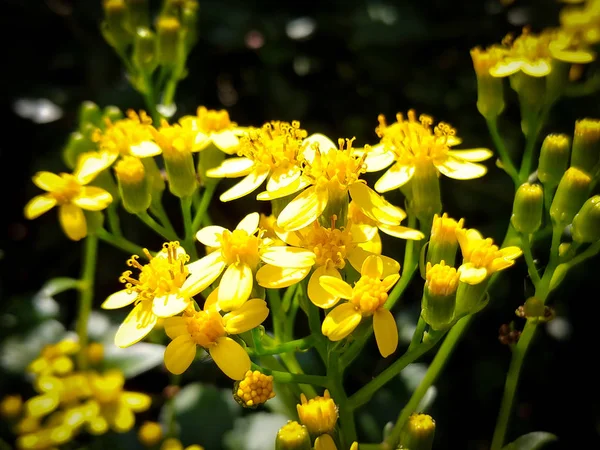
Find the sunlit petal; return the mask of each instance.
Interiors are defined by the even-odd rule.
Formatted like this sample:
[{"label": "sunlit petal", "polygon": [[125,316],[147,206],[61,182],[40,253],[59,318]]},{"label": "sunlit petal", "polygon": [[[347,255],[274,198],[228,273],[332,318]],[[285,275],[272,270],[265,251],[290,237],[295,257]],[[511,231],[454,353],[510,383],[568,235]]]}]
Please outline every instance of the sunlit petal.
[{"label": "sunlit petal", "polygon": [[223,318],[225,329],[228,334],[239,334],[252,329],[260,325],[268,316],[269,310],[265,301],[257,298],[246,301],[242,306],[227,314]]},{"label": "sunlit petal", "polygon": [[328,268],[325,266],[320,266],[314,271],[309,280],[307,290],[308,296],[312,303],[321,308],[326,309],[333,307],[338,302],[340,298],[324,289],[319,282],[320,276],[327,275],[341,279],[341,276],[337,270],[332,267]]},{"label": "sunlit petal", "polygon": [[502,78],[516,73],[520,70],[523,65],[523,60],[514,60],[512,61],[500,62],[490,69],[489,72],[492,77]]},{"label": "sunlit petal", "polygon": [[166,296],[156,297],[153,300],[153,305],[152,309],[154,314],[161,318],[165,318],[177,315],[186,309],[190,303],[189,299],[175,294],[165,295]]},{"label": "sunlit petal", "polygon": [[414,240],[421,240],[426,236],[418,230],[398,225],[392,225],[380,224],[379,229],[383,232],[391,236],[396,237],[401,239]]},{"label": "sunlit petal", "polygon": [[154,327],[158,319],[156,315],[152,313],[152,307],[151,302],[143,301],[137,304],[119,327],[115,336],[115,345],[122,348],[128,347],[143,339]]},{"label": "sunlit petal", "polygon": [[220,132],[214,133],[211,136],[212,140],[216,147],[225,152],[231,154],[235,147],[239,146],[239,138],[230,130],[225,130]]},{"label": "sunlit petal", "polygon": [[228,337],[222,337],[217,340],[216,345],[209,348],[210,355],[225,375],[234,380],[242,380],[251,366],[251,361],[246,351],[235,341]]},{"label": "sunlit petal", "polygon": [[170,317],[165,319],[163,323],[164,328],[165,332],[169,338],[174,339],[180,336],[188,334],[188,330],[187,325],[185,318],[180,316]]},{"label": "sunlit petal", "polygon": [[350,194],[353,200],[364,214],[369,218],[377,222],[392,225],[397,225],[406,217],[406,213],[401,209],[388,202],[375,191],[363,183],[354,183],[349,187]]},{"label": "sunlit petal", "polygon": [[239,182],[222,194],[219,199],[223,202],[225,202],[240,198],[256,190],[267,178],[269,174],[269,167],[255,167],[255,169]]},{"label": "sunlit petal", "polygon": [[118,158],[119,154],[112,152],[97,152],[93,151],[84,153],[79,156],[77,161],[77,165],[73,173],[78,183],[85,185],[92,181],[98,174],[113,164],[114,161]]},{"label": "sunlit petal", "polygon": [[390,166],[395,160],[395,155],[393,152],[384,150],[384,146],[381,144],[377,144],[379,145],[371,146],[370,150],[363,152],[366,153],[365,161],[364,161],[367,167],[367,172],[374,172],[382,170]]},{"label": "sunlit petal", "polygon": [[485,148],[475,148],[471,149],[457,150],[452,150],[448,151],[448,154],[457,158],[465,160],[471,162],[478,162],[486,160],[493,156],[494,153],[490,150]]},{"label": "sunlit petal", "polygon": [[460,277],[460,281],[472,285],[478,284],[482,282],[487,277],[488,273],[486,268],[482,268],[476,267],[471,263],[467,263],[460,266],[458,270]]},{"label": "sunlit petal", "polygon": [[550,59],[547,60],[543,59],[539,59],[534,62],[524,62],[521,68],[522,72],[526,74],[533,77],[542,77],[547,75],[551,72],[551,68]]},{"label": "sunlit petal", "polygon": [[324,319],[322,325],[322,333],[334,342],[343,339],[353,332],[361,321],[362,316],[351,302],[345,302],[333,309]]},{"label": "sunlit petal", "polygon": [[398,331],[395,319],[391,312],[388,309],[380,308],[375,311],[373,318],[373,327],[376,340],[380,353],[384,358],[394,353],[398,345]]},{"label": "sunlit petal", "polygon": [[59,190],[63,188],[66,182],[63,178],[56,174],[50,172],[44,171],[40,171],[35,174],[32,178],[34,184],[41,189],[49,192],[53,192]]},{"label": "sunlit petal", "polygon": [[106,309],[116,309],[124,307],[129,305],[135,301],[138,295],[138,293],[134,291],[130,291],[126,289],[124,289],[111,295],[102,303],[101,308]]},{"label": "sunlit petal", "polygon": [[254,234],[258,228],[260,221],[260,214],[256,212],[247,215],[240,221],[236,227],[237,230],[241,230],[246,231],[250,235]]},{"label": "sunlit petal", "polygon": [[323,275],[319,277],[319,283],[327,292],[336,297],[346,299],[350,299],[352,296],[353,290],[351,286],[340,278],[333,276]]},{"label": "sunlit petal", "polygon": [[383,261],[381,257],[377,255],[370,255],[364,260],[360,271],[361,275],[366,276],[377,279],[381,279],[383,272]]},{"label": "sunlit petal", "polygon": [[218,300],[219,309],[226,311],[230,311],[241,307],[248,299],[252,290],[254,277],[251,269],[248,265],[240,263],[236,263],[228,266],[223,276],[219,285]]},{"label": "sunlit petal", "polygon": [[178,375],[186,371],[194,360],[196,353],[196,345],[189,334],[185,334],[177,337],[171,341],[165,350],[164,357],[165,365],[168,371],[176,375]]},{"label": "sunlit petal", "polygon": [[73,199],[73,203],[81,208],[92,211],[99,211],[104,209],[113,201],[111,194],[102,188],[94,186],[88,186],[82,188],[79,196]]},{"label": "sunlit petal", "polygon": [[487,173],[487,167],[483,165],[466,161],[463,161],[456,158],[448,158],[443,164],[435,166],[441,173],[451,178],[459,180],[464,180],[473,179],[481,177]]},{"label": "sunlit petal", "polygon": [[[355,247],[347,256],[347,258],[350,263],[356,270],[360,272],[362,265],[366,258],[374,254],[367,251],[360,247]],[[385,277],[389,275],[395,274],[400,271],[400,264],[392,258],[382,255],[378,255],[383,262],[383,271],[382,276]]]},{"label": "sunlit petal", "polygon": [[34,219],[38,217],[48,211],[52,208],[57,204],[57,200],[52,196],[47,194],[43,194],[32,198],[26,205],[24,209],[24,214],[27,219]]},{"label": "sunlit petal", "polygon": [[64,232],[71,240],[78,241],[87,235],[87,226],[85,216],[81,208],[73,204],[64,204],[59,206],[59,221]]},{"label": "sunlit petal", "polygon": [[223,160],[218,167],[207,170],[207,176],[218,178],[228,177],[234,178],[248,175],[252,170],[255,164],[253,160],[243,157],[234,157]]},{"label": "sunlit petal", "polygon": [[218,239],[226,230],[225,228],[220,226],[214,225],[210,225],[199,230],[196,234],[196,239],[204,245],[210,247],[220,247],[222,242]]},{"label": "sunlit petal", "polygon": [[123,392],[121,395],[121,401],[135,412],[141,412],[147,410],[151,405],[152,400],[150,396],[146,394],[142,393],[134,392]]},{"label": "sunlit petal", "polygon": [[316,256],[313,252],[299,247],[277,246],[272,246],[261,253],[261,258],[265,263],[280,267],[297,268],[312,267],[315,263]]},{"label": "sunlit petal", "polygon": [[313,267],[309,267],[296,269],[281,267],[270,265],[265,265],[260,268],[256,274],[256,280],[259,285],[266,288],[275,289],[288,287],[297,283],[304,279]]},{"label": "sunlit petal", "polygon": [[189,265],[190,274],[181,287],[180,291],[183,296],[190,298],[204,290],[218,278],[226,266],[219,251],[216,251]]},{"label": "sunlit petal", "polygon": [[292,200],[280,213],[277,220],[277,225],[288,231],[292,231],[300,229],[308,225],[317,219],[321,215],[328,203],[328,193],[326,189],[319,190],[314,186],[308,188]]},{"label": "sunlit petal", "polygon": [[396,163],[385,172],[374,185],[375,191],[382,193],[401,187],[411,179],[415,170],[413,166],[403,166],[397,163]]}]

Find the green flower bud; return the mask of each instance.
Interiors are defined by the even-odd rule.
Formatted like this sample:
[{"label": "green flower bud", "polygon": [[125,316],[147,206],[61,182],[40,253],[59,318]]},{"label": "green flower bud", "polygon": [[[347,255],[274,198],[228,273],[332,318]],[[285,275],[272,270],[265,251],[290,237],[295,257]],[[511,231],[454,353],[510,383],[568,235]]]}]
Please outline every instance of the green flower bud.
[{"label": "green flower bud", "polygon": [[418,219],[422,222],[431,224],[434,215],[441,213],[442,208],[440,186],[438,174],[437,170],[431,161],[417,161],[415,165],[415,172],[409,183],[410,183],[412,194],[412,201],[413,209]]},{"label": "green flower bud", "polygon": [[573,147],[571,159],[571,167],[576,167],[592,175],[598,167],[600,156],[600,120],[588,118],[576,121],[573,142]]},{"label": "green flower bud", "polygon": [[288,421],[288,423],[279,430],[276,437],[276,450],[310,450],[312,449],[310,436],[305,426],[301,425],[295,421]]},{"label": "green flower bud", "polygon": [[163,155],[170,192],[174,195],[181,198],[190,196],[194,193],[198,186],[195,167],[192,153],[188,151],[180,151],[174,147],[166,151],[163,148]]},{"label": "green flower bud", "polygon": [[123,114],[122,112],[117,106],[109,105],[104,108],[102,116],[104,120],[108,119],[112,122],[114,122],[123,118]]},{"label": "green flower bud", "polygon": [[490,277],[488,277],[480,283],[476,284],[470,284],[460,281],[457,289],[456,300],[455,318],[458,318],[464,315],[476,313],[485,306],[484,300],[487,289],[489,283]]},{"label": "green flower bud", "polygon": [[570,138],[564,134],[548,134],[544,140],[541,147],[537,173],[539,180],[543,183],[545,187],[551,189],[557,186],[568,167],[570,155]]},{"label": "green flower bud", "polygon": [[137,29],[134,40],[134,45],[132,59],[135,66],[142,72],[152,73],[156,68],[158,63],[157,58],[156,38],[153,32],[149,28],[140,28]]},{"label": "green flower bud", "polygon": [[94,211],[84,210],[86,220],[87,230],[87,235],[92,235],[96,234],[98,230],[102,229],[104,222],[104,213],[101,211]]},{"label": "green flower bud", "polygon": [[167,65],[176,65],[180,60],[180,55],[182,40],[182,29],[180,21],[177,18],[168,16],[164,16],[159,18],[157,25],[158,41],[158,60],[160,64]]},{"label": "green flower bud", "polygon": [[505,105],[503,97],[503,78],[492,77],[489,72],[490,68],[496,65],[506,54],[506,50],[498,46],[492,46],[485,50],[479,47],[474,48],[470,51],[477,80],[477,108],[481,115],[487,120],[494,120],[503,112]]},{"label": "green flower bud", "polygon": [[132,156],[123,156],[117,163],[114,168],[118,183],[119,193],[123,203],[124,208],[131,214],[137,214],[146,211],[149,207],[151,202],[150,183],[145,173],[144,165],[140,159]]},{"label": "green flower bud", "polygon": [[66,146],[63,150],[63,159],[66,165],[72,170],[76,167],[78,157],[83,153],[95,150],[96,148],[96,144],[80,132],[77,131],[70,133]]},{"label": "green flower bud", "polygon": [[79,122],[80,128],[84,125],[90,124],[96,127],[100,127],[102,124],[102,113],[100,109],[96,103],[89,101],[83,101],[79,109]]},{"label": "green flower bud", "polygon": [[600,240],[600,195],[595,195],[587,200],[575,216],[572,223],[572,236],[574,241],[582,243],[592,243]]},{"label": "green flower bud", "polygon": [[412,450],[432,450],[435,431],[435,422],[432,417],[426,414],[421,414],[413,413],[409,418],[405,426],[400,435],[400,441],[401,449]]},{"label": "green flower bud", "polygon": [[428,261],[426,271],[426,279],[422,301],[422,309],[421,314],[426,323],[434,330],[439,330],[447,328],[453,322],[456,302],[456,293],[459,281],[459,275],[454,267],[445,265],[444,260],[439,264],[432,265]]},{"label": "green flower bud", "polygon": [[181,16],[182,24],[185,30],[185,46],[188,52],[195,44],[197,40],[198,36],[198,16],[199,6],[198,2],[194,1],[188,1],[182,10]]},{"label": "green flower bud", "polygon": [[443,261],[448,265],[453,266],[455,261],[458,245],[458,241],[455,234],[456,230],[462,228],[464,218],[457,221],[449,217],[445,212],[442,216],[435,215],[433,221],[430,240],[427,249],[427,262],[435,265]]},{"label": "green flower bud", "polygon": [[131,42],[132,36],[127,27],[128,16],[127,7],[124,0],[104,0],[103,5],[105,18],[102,24],[101,29],[103,35],[106,41],[112,46],[119,49],[125,49]]},{"label": "green flower bud", "polygon": [[518,188],[514,198],[513,209],[511,220],[512,224],[517,231],[524,234],[531,234],[538,230],[541,225],[543,210],[543,191],[541,185],[525,183]]},{"label": "green flower bud", "polygon": [[590,176],[577,168],[571,167],[564,174],[559,184],[550,209],[550,216],[555,223],[565,226],[571,222],[588,197],[589,188],[591,181]]}]

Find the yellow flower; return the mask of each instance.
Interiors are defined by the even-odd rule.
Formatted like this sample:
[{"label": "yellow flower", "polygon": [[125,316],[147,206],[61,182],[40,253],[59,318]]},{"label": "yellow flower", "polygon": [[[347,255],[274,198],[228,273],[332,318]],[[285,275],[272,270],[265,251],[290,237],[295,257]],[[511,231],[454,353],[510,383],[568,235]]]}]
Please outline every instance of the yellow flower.
[{"label": "yellow flower", "polygon": [[182,443],[178,439],[174,438],[169,438],[164,440],[160,447],[160,450],[204,450],[204,447],[195,444],[188,446],[184,448]]},{"label": "yellow flower", "polygon": [[224,152],[230,154],[236,150],[239,144],[239,137],[245,133],[245,129],[230,120],[230,116],[226,110],[209,110],[203,106],[198,106],[196,116],[185,116],[180,119],[180,124],[185,127],[189,127],[196,132],[195,141],[195,150],[201,151],[208,147],[211,143]]},{"label": "yellow flower", "polygon": [[91,392],[87,378],[83,373],[76,372],[61,378],[49,375],[44,375],[38,378],[35,383],[35,387],[39,395],[32,397],[25,402],[25,406],[26,414],[31,417],[42,418],[55,411],[61,406],[69,406],[76,405],[82,400],[89,398]]},{"label": "yellow flower", "polygon": [[332,432],[334,430],[338,417],[338,407],[330,395],[329,391],[326,388],[323,396],[317,396],[307,401],[305,394],[301,394],[301,403],[297,405],[297,410],[300,421],[308,430],[312,434],[319,435]]},{"label": "yellow flower", "polygon": [[90,420],[89,431],[97,435],[105,433],[109,428],[118,433],[123,433],[132,429],[135,423],[135,412],[144,412],[151,406],[151,398],[147,394],[125,391],[123,389],[125,380],[123,374],[120,370],[110,370],[102,374],[94,373],[89,374],[89,383],[92,394],[91,405],[97,405],[98,414]]},{"label": "yellow flower", "polygon": [[33,178],[34,184],[47,192],[31,199],[24,208],[24,214],[27,219],[34,219],[58,205],[59,209],[59,221],[64,232],[72,240],[77,241],[87,236],[87,224],[83,210],[98,211],[105,209],[112,201],[112,196],[108,192],[101,188],[93,186],[86,186],[103,170],[111,164],[108,160],[98,160],[94,154],[95,152],[81,154],[73,174],[62,173],[58,175],[47,171],[38,172]]},{"label": "yellow flower", "polygon": [[267,318],[269,311],[265,301],[258,298],[248,300],[239,308],[222,316],[217,309],[218,293],[220,288],[216,288],[207,298],[203,310],[197,311],[190,309],[186,310],[182,316],[172,317],[165,320],[165,332],[172,340],[166,348],[164,357],[166,367],[171,373],[180,374],[186,370],[195,358],[197,344],[207,350],[214,361],[227,376],[235,380],[242,380],[250,369],[251,363],[248,355],[242,346],[228,336],[232,334],[239,334],[259,326]]},{"label": "yellow flower", "polygon": [[159,423],[150,421],[145,421],[140,427],[138,431],[138,438],[143,445],[148,447],[152,447],[159,443],[162,439],[163,435],[163,431],[161,426]]},{"label": "yellow flower", "polygon": [[[399,225],[400,221],[395,225],[388,224],[379,222],[370,218],[364,214],[354,201],[349,202],[348,215],[348,220],[354,224],[360,226],[365,234],[370,237],[369,240],[374,238],[379,230],[388,235],[402,239],[415,240],[420,240],[425,237],[423,233],[417,230]],[[404,219],[406,216],[405,212],[399,208],[395,207],[402,213]]]},{"label": "yellow flower", "polygon": [[490,150],[482,148],[459,150],[451,150],[452,147],[461,143],[461,139],[456,136],[456,130],[446,123],[441,122],[432,129],[433,120],[430,116],[422,114],[417,121],[415,110],[409,110],[406,120],[401,113],[397,114],[395,123],[388,125],[383,114],[378,117],[379,125],[375,130],[381,140],[379,145],[373,146],[366,160],[367,166],[373,166],[384,168],[390,164],[394,163],[375,184],[375,190],[379,192],[386,192],[400,187],[407,183],[414,175],[416,171],[426,171],[431,164],[441,173],[451,178],[462,180],[478,178],[486,174],[487,168],[483,165],[475,163],[489,158],[494,154]]},{"label": "yellow flower", "polygon": [[[341,279],[340,272],[348,261],[356,270],[360,270],[365,259],[374,253],[363,248],[363,244],[368,244],[370,237],[366,234],[361,226],[348,222],[347,226],[342,229],[335,228],[335,217],[330,228],[323,227],[316,222],[306,228],[293,232],[279,232],[280,238],[287,243],[290,247],[271,247],[268,253],[263,254],[263,260],[267,263],[258,270],[256,277],[258,284],[266,288],[276,289],[290,286],[303,280],[314,267],[307,286],[307,294],[312,303],[321,308],[326,309],[332,307],[338,300],[330,293],[321,287],[318,280],[323,274]],[[399,272],[400,266],[394,259],[381,255],[386,275]],[[292,251],[304,255],[305,262],[313,260],[310,264],[294,265],[286,261],[286,255]]]},{"label": "yellow flower", "polygon": [[20,415],[21,411],[22,411],[23,401],[20,395],[6,395],[0,402],[0,416],[6,419],[12,419]]},{"label": "yellow flower", "polygon": [[[316,438],[315,443],[314,450],[337,450],[337,447],[332,437],[328,434],[324,434]],[[358,450],[358,442],[354,441],[351,445],[349,450]]]},{"label": "yellow flower", "polygon": [[[362,157],[352,145],[354,139],[338,139],[339,150],[329,138],[320,134],[314,134],[305,139],[302,157],[302,180],[306,180],[310,186],[297,195],[278,215],[277,225],[287,231],[299,230],[309,225],[328,210],[334,212],[323,219],[329,221],[334,213],[341,219],[346,219],[340,215],[348,202],[348,194],[365,215],[374,220],[392,225],[399,223],[404,217],[401,211],[384,200],[358,177],[367,171],[364,153]],[[286,191],[283,195],[289,195],[295,193]]]},{"label": "yellow flower", "polygon": [[235,384],[234,393],[234,399],[245,407],[255,407],[264,403],[275,396],[273,389],[273,377],[264,374],[257,370],[253,371],[248,370],[245,375],[244,379]]},{"label": "yellow flower", "polygon": [[500,249],[494,244],[491,238],[483,238],[479,231],[472,229],[456,228],[456,235],[463,257],[463,264],[459,267],[460,281],[472,285],[479,284],[494,273],[498,271],[506,269],[514,264],[514,260],[522,254],[522,250],[519,247],[511,246]]},{"label": "yellow flower", "polygon": [[267,179],[266,193],[259,194],[258,198],[262,200],[270,200],[294,193],[308,185],[307,181],[301,179],[301,171],[298,157],[302,147],[302,143],[307,134],[306,130],[300,129],[300,123],[295,121],[291,123],[276,121],[266,123],[260,128],[249,128],[245,135],[241,137],[237,152],[239,157],[230,158],[225,160],[217,167],[207,171],[207,176],[217,178],[229,178],[246,177],[220,196],[221,201],[225,202],[240,198],[256,190]]},{"label": "yellow flower", "polygon": [[587,44],[592,45],[600,42],[600,1],[596,0],[588,0],[584,5],[570,6],[562,8],[559,14],[559,18],[561,27],[565,32],[572,34],[578,37]]},{"label": "yellow flower", "polygon": [[202,229],[195,236],[202,244],[214,250],[193,265],[203,267],[189,277],[182,288],[190,297],[204,290],[211,284],[223,273],[219,290],[218,309],[225,311],[231,311],[241,306],[250,297],[254,284],[254,276],[262,260],[268,263],[272,258],[277,257],[284,266],[295,267],[311,267],[314,262],[314,257],[308,252],[281,246],[277,246],[271,251],[273,241],[262,237],[263,231],[258,228],[260,217],[258,213],[251,213],[241,220],[235,230],[231,231],[219,226],[209,226]]},{"label": "yellow flower", "polygon": [[154,328],[158,319],[172,316],[180,313],[188,306],[191,296],[181,289],[187,276],[195,271],[194,267],[203,268],[196,263],[185,265],[189,260],[189,256],[177,241],[163,244],[163,248],[154,257],[144,248],[144,252],[150,263],[142,265],[138,262],[139,256],[134,255],[127,261],[127,265],[137,268],[140,272],[136,280],[132,275],[132,271],[128,270],[123,273],[119,281],[125,283],[126,288],[111,295],[100,305],[104,309],[115,309],[127,306],[135,302],[135,306],[121,325],[115,336],[115,344],[120,347],[127,347],[141,340]]},{"label": "yellow flower", "polygon": [[36,431],[18,437],[16,443],[18,449],[23,450],[54,450],[59,446],[67,443],[74,437],[74,430],[70,427],[66,425],[60,425],[53,427],[46,427]]},{"label": "yellow flower", "polygon": [[312,449],[310,436],[306,426],[300,424],[296,421],[292,421],[290,420],[277,431],[275,448],[278,450],[310,450]]},{"label": "yellow flower", "polygon": [[322,325],[322,333],[332,341],[339,341],[351,334],[364,317],[373,316],[373,325],[376,341],[380,352],[383,357],[387,357],[396,350],[398,342],[398,332],[395,320],[391,312],[383,307],[388,297],[387,293],[400,277],[398,273],[384,276],[384,263],[380,256],[374,255],[365,259],[361,268],[361,278],[355,283],[354,287],[336,277],[326,276],[320,277],[319,281],[322,287],[336,298],[334,305],[342,298],[348,300],[333,309],[325,318]]},{"label": "yellow flower", "polygon": [[43,347],[38,358],[34,359],[28,366],[27,371],[32,373],[37,376],[44,375],[57,375],[61,376],[70,373],[73,369],[74,365],[71,356],[79,351],[79,344],[74,340],[66,339],[54,344],[48,344]]}]

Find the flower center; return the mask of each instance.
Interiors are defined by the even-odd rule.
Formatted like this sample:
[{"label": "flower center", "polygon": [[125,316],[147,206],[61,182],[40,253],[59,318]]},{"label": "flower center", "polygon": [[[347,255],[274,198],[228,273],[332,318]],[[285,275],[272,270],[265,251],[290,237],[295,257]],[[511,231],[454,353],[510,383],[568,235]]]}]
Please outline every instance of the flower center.
[{"label": "flower center", "polygon": [[81,186],[73,175],[64,173],[59,174],[64,182],[57,190],[50,192],[50,195],[54,197],[59,204],[71,203],[72,199],[76,197],[80,194],[81,190]]},{"label": "flower center", "polygon": [[198,130],[206,134],[215,133],[232,128],[236,125],[231,122],[228,112],[225,110],[209,110],[203,106],[197,107],[197,116],[196,125]]},{"label": "flower center", "polygon": [[170,125],[167,121],[163,119],[160,127],[158,130],[151,128],[154,139],[167,157],[176,157],[181,154],[186,154],[191,152],[195,142],[196,134],[193,130],[191,122],[183,122],[183,124],[176,124]]},{"label": "flower center", "polygon": [[502,44],[510,46],[510,56],[513,58],[531,61],[542,59],[550,58],[549,44],[552,39],[551,33],[544,33],[537,35],[533,34],[526,28],[524,28],[520,36],[513,40],[512,35],[507,35],[503,40]]},{"label": "flower center", "polygon": [[92,141],[97,142],[100,149],[114,153],[119,153],[122,155],[129,155],[131,146],[139,145],[140,143],[151,140],[151,134],[149,126],[153,122],[144,111],[140,111],[139,115],[132,109],[127,112],[128,118],[119,120],[113,123],[108,119],[106,119],[106,127],[104,130],[96,129],[92,136]]},{"label": "flower center", "polygon": [[222,317],[219,312],[213,309],[195,312],[190,316],[184,316],[185,318],[188,331],[193,341],[198,345],[207,348],[215,344],[218,339],[227,335],[223,323]]},{"label": "flower center", "polygon": [[468,261],[478,268],[484,268],[489,266],[494,260],[502,257],[500,252],[498,246],[494,245],[492,238],[486,238],[486,239],[478,243],[477,247],[473,249],[471,253],[468,258]]},{"label": "flower center", "polygon": [[233,231],[225,230],[219,238],[221,245],[221,249],[222,255],[226,264],[242,263],[249,266],[254,269],[259,265],[260,260],[259,251],[259,247],[262,241],[260,237],[248,234],[245,230],[237,229]]},{"label": "flower center", "polygon": [[114,168],[116,175],[120,181],[130,184],[137,184],[142,182],[145,176],[145,169],[143,164],[140,159],[133,156],[125,156],[117,162]]},{"label": "flower center", "polygon": [[139,255],[134,255],[127,261],[127,265],[139,269],[140,273],[137,280],[132,277],[132,271],[125,271],[121,276],[120,281],[125,284],[126,288],[130,291],[138,293],[137,301],[154,299],[154,298],[176,293],[183,284],[189,272],[185,264],[189,261],[189,257],[176,241],[164,244],[162,249],[156,257],[152,257],[148,250],[144,249],[144,253],[150,262],[142,266],[138,261]]},{"label": "flower center", "polygon": [[382,284],[382,280],[363,275],[355,284],[353,290],[352,297],[350,300],[361,313],[364,316],[370,316],[379,308],[384,304],[388,297],[386,288]]},{"label": "flower center", "polygon": [[343,229],[329,228],[325,228],[319,225],[316,221],[313,226],[305,237],[303,237],[304,247],[313,252],[316,256],[315,266],[322,266],[331,265],[338,269],[344,269],[346,256],[354,247],[349,226]]},{"label": "flower center", "polygon": [[241,137],[238,154],[254,161],[268,166],[274,169],[279,169],[286,170],[299,164],[298,157],[302,145],[302,141],[307,135],[306,130],[300,128],[300,124],[297,120],[291,123],[278,121],[273,121],[264,124],[261,128],[249,130],[248,135]]},{"label": "flower center", "polygon": [[446,265],[442,262],[441,264],[436,264],[432,266],[428,263],[426,274],[426,280],[429,291],[432,295],[441,296],[447,296],[453,294],[456,290],[458,286],[459,278],[457,271],[454,267]]}]

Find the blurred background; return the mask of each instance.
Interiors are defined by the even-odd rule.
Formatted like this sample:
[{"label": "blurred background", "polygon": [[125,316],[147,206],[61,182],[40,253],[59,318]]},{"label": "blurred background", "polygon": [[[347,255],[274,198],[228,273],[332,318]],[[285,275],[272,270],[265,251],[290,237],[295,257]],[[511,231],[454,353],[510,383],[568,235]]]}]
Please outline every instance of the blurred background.
[{"label": "blurred background", "polygon": [[[324,2],[287,1],[200,0],[199,40],[188,60],[189,75],[179,84],[176,96],[177,116],[193,113],[199,104],[214,109],[226,108],[237,124],[259,126],[267,120],[299,120],[309,133],[322,132],[333,138],[355,136],[357,145],[378,142],[374,130],[381,112],[392,121],[396,113],[412,108],[456,127],[465,147],[493,147],[484,120],[476,109],[476,82],[469,51],[473,46],[497,43],[509,32],[517,33],[528,24],[535,31],[557,24],[561,4],[551,0],[475,0],[453,1],[331,0]],[[36,170],[66,171],[60,155],[69,133],[76,128],[80,102],[90,100],[101,106],[144,109],[143,99],[129,85],[120,61],[98,31],[102,16],[101,0],[1,0],[0,29],[4,33],[0,100],[3,134],[0,144],[3,195],[0,303],[0,340],[17,339],[49,315],[70,329],[76,310],[76,296],[66,293],[60,295],[60,310],[52,303],[44,304],[36,294],[49,277],[78,275],[81,244],[69,241],[59,228],[55,210],[29,223],[23,216],[23,205],[39,191],[30,181]],[[560,439],[548,449],[600,448],[600,407],[595,344],[597,316],[590,311],[598,297],[597,278],[600,259],[596,257],[570,274],[563,287],[551,296],[558,317],[541,329],[526,361],[508,439],[536,430],[554,432]],[[529,294],[523,262],[503,275],[490,306],[478,315],[438,381],[429,411],[437,425],[434,449],[485,450],[490,444],[511,350],[497,340],[500,325],[514,321],[518,329],[524,324],[513,313]],[[446,212],[500,242],[510,218],[513,190],[511,179],[488,160],[489,174],[481,180],[459,182],[442,177],[442,194]],[[357,417],[362,441],[380,440],[383,425],[396,417],[431,356],[427,356],[379,393]],[[562,98],[556,105],[543,132],[572,133],[575,119],[600,116],[599,93],[582,98]],[[119,287],[118,278],[128,256],[104,244],[100,247],[95,307]],[[523,148],[518,106],[513,92],[506,87],[507,107],[499,125],[514,156]],[[347,390],[354,391],[391,362],[379,358],[377,351],[366,351],[348,373]],[[418,313],[422,284],[416,281],[396,309],[402,332],[410,337]],[[211,208],[214,222],[233,227],[256,204],[242,200],[223,205],[217,199]],[[160,394],[168,378],[159,368],[128,381],[131,388]],[[144,226],[124,217],[125,234],[150,249],[160,247],[162,241]],[[30,396],[32,390],[20,374],[3,367],[0,373],[0,395],[18,391]],[[230,390],[231,382],[210,365],[184,376],[183,382],[201,380]],[[402,241],[384,240],[384,252],[391,256],[402,254]],[[178,204],[171,198],[174,215],[178,219]],[[400,195],[388,199],[401,206]],[[376,350],[373,341],[366,350]],[[122,317],[111,315],[115,323]]]}]

